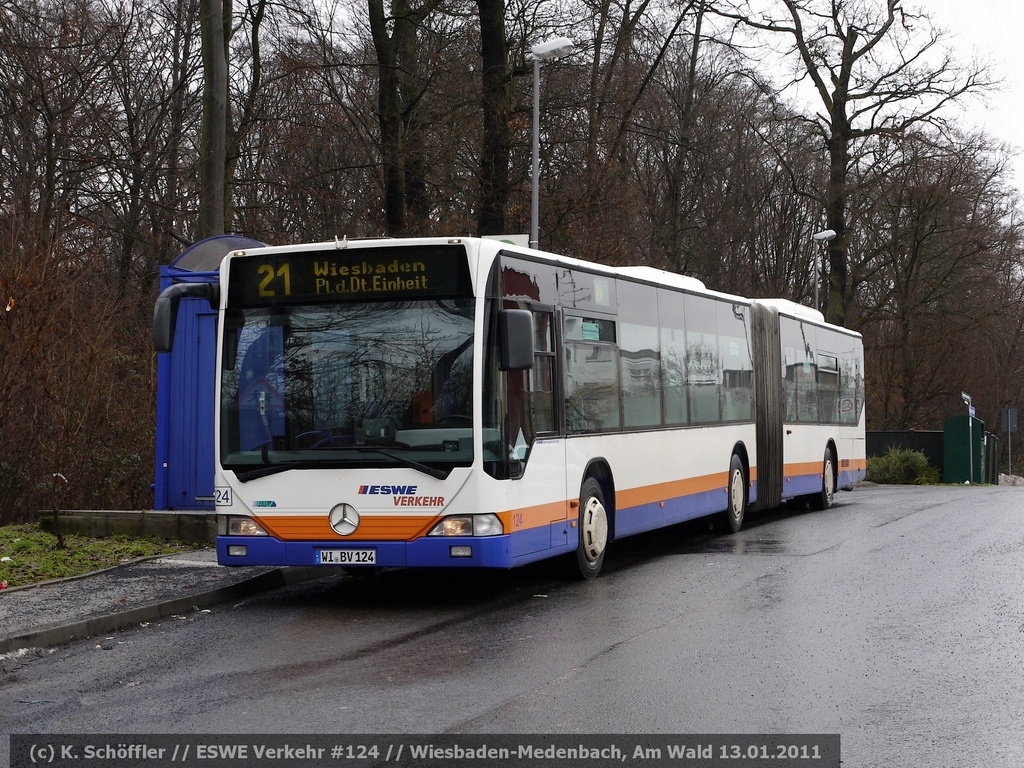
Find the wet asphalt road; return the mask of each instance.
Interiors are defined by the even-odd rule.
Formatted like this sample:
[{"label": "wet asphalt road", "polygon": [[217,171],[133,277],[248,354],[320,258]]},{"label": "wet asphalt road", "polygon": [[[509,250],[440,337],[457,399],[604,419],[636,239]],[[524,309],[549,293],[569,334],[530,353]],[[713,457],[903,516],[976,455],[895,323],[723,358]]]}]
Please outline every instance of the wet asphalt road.
[{"label": "wet asphalt road", "polygon": [[[2,733],[76,732],[183,733],[840,733],[844,766],[1024,766],[1024,487],[867,488],[839,495],[837,507],[823,513],[788,510],[756,517],[736,536],[712,536],[695,524],[619,542],[596,582],[563,581],[550,564],[509,573],[390,572],[365,581],[336,576],[283,589],[241,603],[117,633],[99,649],[95,640],[75,642],[44,655],[22,657],[0,677]],[[7,739],[0,739],[0,765],[6,764]]]}]

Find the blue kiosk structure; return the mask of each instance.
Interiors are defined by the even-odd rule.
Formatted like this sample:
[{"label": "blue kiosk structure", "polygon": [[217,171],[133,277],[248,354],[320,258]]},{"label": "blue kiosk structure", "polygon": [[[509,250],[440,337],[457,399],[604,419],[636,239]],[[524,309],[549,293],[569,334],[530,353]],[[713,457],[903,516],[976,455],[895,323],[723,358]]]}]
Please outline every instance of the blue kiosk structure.
[{"label": "blue kiosk structure", "polygon": [[[160,510],[206,510],[214,508],[214,457],[215,365],[217,313],[206,300],[186,297],[180,304],[173,352],[157,354],[157,393],[155,454],[154,508]],[[219,266],[225,255],[234,250],[265,246],[260,242],[237,235],[222,235],[205,239],[187,248],[170,264],[160,268],[160,290],[181,282],[219,283]]]}]

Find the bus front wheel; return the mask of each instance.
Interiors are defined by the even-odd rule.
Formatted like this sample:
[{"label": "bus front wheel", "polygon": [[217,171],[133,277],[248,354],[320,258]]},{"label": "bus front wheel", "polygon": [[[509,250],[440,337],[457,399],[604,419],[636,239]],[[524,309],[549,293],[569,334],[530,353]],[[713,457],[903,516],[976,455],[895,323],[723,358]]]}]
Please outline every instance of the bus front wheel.
[{"label": "bus front wheel", "polygon": [[579,541],[576,554],[579,573],[584,580],[591,580],[597,576],[602,566],[608,539],[609,524],[603,489],[598,481],[592,477],[587,477],[580,490]]}]

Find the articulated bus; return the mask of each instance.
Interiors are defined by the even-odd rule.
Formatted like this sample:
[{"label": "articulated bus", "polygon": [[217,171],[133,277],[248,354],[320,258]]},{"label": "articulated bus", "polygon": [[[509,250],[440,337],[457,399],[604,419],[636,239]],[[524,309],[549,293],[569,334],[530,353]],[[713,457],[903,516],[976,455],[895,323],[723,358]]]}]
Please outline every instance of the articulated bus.
[{"label": "articulated bus", "polygon": [[648,267],[608,267],[483,238],[349,240],[233,251],[220,266],[219,284],[175,284],[160,294],[153,317],[156,350],[170,351],[180,298],[203,295],[218,312],[215,494],[218,561],[224,565],[331,565],[355,568],[450,566],[508,568],[560,555],[585,579],[596,577],[611,541],[704,516],[735,533],[748,512],[803,498],[820,509],[832,506],[837,489],[851,489],[865,474],[864,362],[860,335],[825,323],[821,313],[785,300],[752,300],[709,290],[698,280]]}]

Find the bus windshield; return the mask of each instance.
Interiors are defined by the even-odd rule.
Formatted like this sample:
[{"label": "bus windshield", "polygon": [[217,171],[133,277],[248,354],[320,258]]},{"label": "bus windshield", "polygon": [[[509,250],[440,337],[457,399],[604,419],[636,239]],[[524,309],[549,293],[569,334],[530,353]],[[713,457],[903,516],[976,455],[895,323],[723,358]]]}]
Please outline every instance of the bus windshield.
[{"label": "bus windshield", "polygon": [[472,438],[473,298],[458,298],[261,306],[229,309],[226,316],[221,388],[221,464],[244,480],[287,469],[402,466],[442,477],[455,466],[469,466],[473,461]]}]

